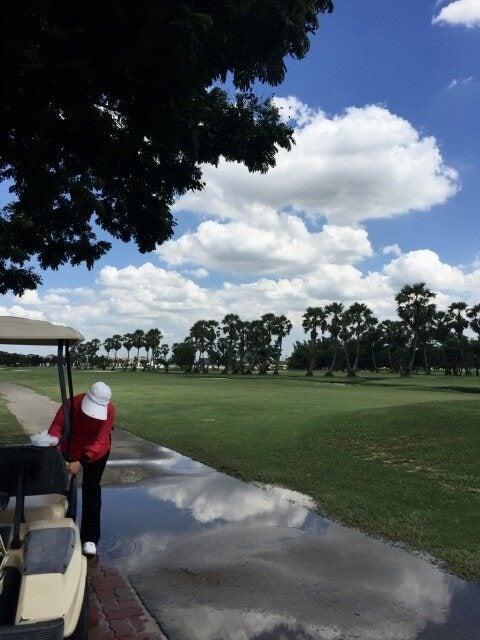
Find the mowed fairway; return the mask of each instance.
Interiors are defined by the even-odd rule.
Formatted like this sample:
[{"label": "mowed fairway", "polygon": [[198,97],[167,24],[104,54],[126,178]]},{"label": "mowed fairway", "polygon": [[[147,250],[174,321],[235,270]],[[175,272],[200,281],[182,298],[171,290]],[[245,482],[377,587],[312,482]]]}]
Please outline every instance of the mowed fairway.
[{"label": "mowed fairway", "polygon": [[9,412],[7,408],[5,399],[0,395],[0,440],[7,438],[11,436],[15,436],[23,433],[21,426],[18,423],[15,417]]},{"label": "mowed fairway", "polygon": [[[363,530],[428,551],[438,558],[446,560],[450,569],[473,579],[480,579],[480,394],[441,389],[446,386],[463,386],[466,379],[416,376],[406,381],[390,376],[350,384],[332,384],[319,377],[307,379],[303,376],[257,377],[188,376],[173,374],[79,371],[74,373],[76,391],[85,390],[92,381],[102,379],[111,385],[118,410],[117,422],[122,427],[242,478],[280,485],[311,495],[316,501],[319,511]],[[0,378],[27,386],[57,399],[57,381],[53,370],[38,369],[18,372],[2,370]],[[467,386],[480,386],[478,379],[470,378]]]}]

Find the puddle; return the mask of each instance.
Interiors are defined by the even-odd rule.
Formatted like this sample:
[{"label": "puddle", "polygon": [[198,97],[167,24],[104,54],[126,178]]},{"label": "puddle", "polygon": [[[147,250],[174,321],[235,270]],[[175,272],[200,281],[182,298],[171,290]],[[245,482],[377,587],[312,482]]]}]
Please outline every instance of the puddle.
[{"label": "puddle", "polygon": [[[141,447],[130,438],[129,442],[117,447],[112,457],[108,460],[103,479],[103,485],[115,485],[158,484],[163,480],[167,481],[173,477],[178,476],[184,477],[214,473],[214,470],[201,463],[195,461],[172,450],[143,441]],[[122,454],[130,456],[124,458]]]},{"label": "puddle", "polygon": [[[311,511],[312,499],[288,490],[251,485],[217,472],[168,450],[159,449],[166,458],[157,459],[153,456],[141,462],[160,472],[145,484],[104,489],[103,532],[100,551],[129,576],[143,601],[172,640],[331,640],[357,638],[372,640],[470,640],[477,637],[480,626],[480,585],[469,583],[446,573],[423,556],[413,554],[335,523]],[[139,460],[114,460],[111,466],[127,468]]]},{"label": "puddle", "polygon": [[107,464],[108,468],[116,467],[120,468],[140,466],[143,467],[153,467],[157,473],[173,474],[190,475],[188,474],[211,473],[215,471],[203,464],[164,447],[158,447],[158,452],[152,451],[158,455],[154,457],[128,458],[124,459],[120,458],[110,458]]}]

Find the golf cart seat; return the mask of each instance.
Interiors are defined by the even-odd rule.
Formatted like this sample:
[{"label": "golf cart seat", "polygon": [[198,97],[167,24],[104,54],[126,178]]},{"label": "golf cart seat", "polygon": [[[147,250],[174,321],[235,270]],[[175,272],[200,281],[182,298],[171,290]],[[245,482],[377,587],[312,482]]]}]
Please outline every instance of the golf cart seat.
[{"label": "golf cart seat", "polygon": [[[28,522],[35,522],[41,520],[47,520],[65,518],[68,508],[68,501],[65,495],[59,494],[51,494],[49,495],[27,496],[25,500],[25,520]],[[16,501],[13,497],[5,510],[0,511],[0,525],[10,525],[13,523]]]},{"label": "golf cart seat", "polygon": [[36,521],[65,518],[68,510],[69,478],[65,468],[63,457],[56,447],[35,447],[31,445],[12,445],[0,447],[0,515],[0,524],[5,525],[14,523],[18,499],[23,503],[18,506],[17,519],[20,515],[22,521],[32,522]]}]

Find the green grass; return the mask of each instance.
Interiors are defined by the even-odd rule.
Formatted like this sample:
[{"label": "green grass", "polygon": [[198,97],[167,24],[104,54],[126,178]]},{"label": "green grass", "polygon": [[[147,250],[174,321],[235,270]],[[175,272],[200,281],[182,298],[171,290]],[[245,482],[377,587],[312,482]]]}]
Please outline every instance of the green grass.
[{"label": "green grass", "polygon": [[[240,477],[285,486],[312,496],[323,513],[369,532],[425,550],[446,561],[450,569],[472,579],[480,580],[480,394],[443,389],[450,386],[480,388],[480,380],[476,378],[447,378],[443,376],[415,376],[405,380],[390,375],[364,376],[351,384],[336,376],[333,384],[324,378],[285,374],[278,378],[205,376],[159,375],[144,373],[75,372],[76,390],[84,390],[92,381],[102,378],[111,385],[118,410],[118,423],[129,430]],[[0,377],[20,383],[57,398],[57,383],[54,370],[2,371]]]},{"label": "green grass", "polygon": [[13,436],[23,435],[23,431],[16,419],[7,408],[6,401],[4,397],[0,394],[0,441],[7,441]]}]

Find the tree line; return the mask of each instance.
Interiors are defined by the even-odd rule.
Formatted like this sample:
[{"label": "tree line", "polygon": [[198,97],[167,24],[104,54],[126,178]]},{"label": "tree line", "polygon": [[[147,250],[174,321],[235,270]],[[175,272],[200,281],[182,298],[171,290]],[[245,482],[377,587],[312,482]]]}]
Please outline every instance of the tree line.
[{"label": "tree line", "polygon": [[[181,342],[173,343],[171,347],[163,341],[163,334],[159,329],[139,330],[124,335],[116,334],[101,341],[97,338],[76,345],[72,350],[72,359],[75,366],[86,368],[96,367],[105,368],[110,365],[136,369],[140,366],[144,368],[156,369],[160,364],[167,372],[171,363],[186,372],[206,372],[211,368],[222,368],[225,372],[247,374],[257,370],[259,374],[266,374],[271,367],[276,375],[279,371],[283,340],[291,331],[292,323],[283,315],[277,316],[272,313],[266,313],[259,320],[245,321],[235,314],[227,314],[221,322],[213,320],[198,320],[191,328],[188,336]],[[123,347],[128,357],[120,359],[118,354]],[[107,355],[99,354],[102,347]]]},{"label": "tree line", "polygon": [[[309,307],[303,316],[303,329],[309,336],[309,340],[295,343],[289,362],[290,368],[307,369],[307,375],[313,375],[315,370],[325,368],[328,377],[338,368],[344,369],[348,376],[355,376],[360,368],[375,371],[385,367],[393,372],[408,376],[416,369],[422,367],[427,375],[431,373],[432,368],[441,369],[448,375],[469,375],[474,371],[479,376],[480,342],[480,303],[470,307],[462,301],[452,303],[447,310],[439,310],[434,301],[436,294],[425,286],[425,282],[404,286],[395,297],[398,319],[379,322],[367,305],[356,302],[346,309],[342,303],[334,302],[324,307]],[[468,328],[477,336],[472,340],[464,333]]]},{"label": "tree line", "polygon": [[[306,370],[308,377],[323,369],[326,376],[331,376],[339,369],[354,377],[361,370],[386,370],[407,376],[421,367],[427,375],[433,370],[442,370],[448,375],[480,375],[480,304],[469,306],[463,301],[454,302],[445,310],[438,309],[435,303],[436,294],[423,283],[404,286],[396,295],[397,318],[379,322],[368,305],[358,302],[346,306],[340,302],[333,302],[325,306],[308,307],[303,315],[302,326],[307,339],[295,342],[292,353],[285,361],[290,369]],[[267,313],[255,320],[247,321],[234,314],[228,314],[221,320],[197,320],[183,341],[168,345],[164,341],[162,332],[156,327],[146,331],[139,329],[123,335],[115,334],[102,341],[96,338],[76,345],[71,352],[74,365],[81,368],[100,368],[115,367],[169,370],[170,364],[186,372],[206,372],[216,368],[232,374],[279,374],[284,339],[292,331],[292,323],[286,316]],[[53,363],[54,357],[26,356],[5,353],[0,355],[0,364],[15,366],[23,364]],[[126,351],[127,357],[118,357],[121,349]],[[469,338],[467,330],[475,335]]]},{"label": "tree line", "polygon": [[[359,370],[377,371],[382,368],[407,376],[421,366],[427,375],[434,369],[441,369],[448,375],[479,375],[480,361],[480,303],[470,307],[463,301],[454,302],[445,310],[438,309],[435,303],[436,294],[423,283],[404,286],[395,297],[398,319],[379,321],[365,303],[356,302],[347,307],[340,302],[333,302],[325,306],[308,307],[303,315],[302,327],[308,339],[294,343],[293,352],[286,362],[290,369],[304,369],[310,377],[316,371],[325,370],[325,376],[332,376],[336,370],[344,370],[350,378],[356,376]],[[183,341],[170,346],[162,342],[163,336],[159,329],[139,330],[124,335],[116,334],[102,341],[96,339],[78,345],[74,351],[74,358],[77,366],[108,366],[113,353],[113,364],[118,364],[118,352],[123,347],[127,353],[127,359],[121,361],[124,366],[135,368],[141,363],[143,368],[157,368],[160,364],[167,372],[170,363],[187,372],[207,372],[212,368],[222,368],[226,373],[266,375],[270,370],[275,376],[279,373],[284,339],[292,331],[292,323],[286,316],[267,313],[252,321],[243,320],[237,314],[228,314],[219,322],[215,320],[197,320]],[[469,328],[477,337],[471,339],[465,333]],[[97,356],[102,345],[107,356]],[[145,352],[142,362],[140,356],[141,349]],[[136,353],[131,360],[132,349]]]}]

